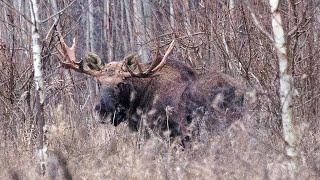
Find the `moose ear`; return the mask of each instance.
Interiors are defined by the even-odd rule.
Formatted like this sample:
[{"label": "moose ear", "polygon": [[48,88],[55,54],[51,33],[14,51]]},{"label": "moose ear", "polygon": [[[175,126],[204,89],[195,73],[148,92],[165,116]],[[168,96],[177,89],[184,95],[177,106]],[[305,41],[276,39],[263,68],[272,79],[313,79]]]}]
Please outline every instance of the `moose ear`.
[{"label": "moose ear", "polygon": [[137,54],[133,53],[128,55],[123,59],[122,67],[121,65],[122,74],[126,77],[131,77],[130,72],[129,74],[130,69],[134,69],[136,64],[137,58],[136,60]]},{"label": "moose ear", "polygon": [[136,58],[137,55],[135,54],[130,54],[124,58],[124,64],[125,62],[127,66],[131,66],[135,64]]},{"label": "moose ear", "polygon": [[92,70],[94,70],[99,71],[103,69],[104,65],[104,64],[101,59],[98,55],[92,52],[89,52],[85,58],[84,61],[86,66],[90,68]]},{"label": "moose ear", "polygon": [[133,70],[135,69],[138,63],[137,56],[137,54],[129,54],[129,55],[125,57],[123,61],[122,70],[126,72],[130,70],[130,69]]}]

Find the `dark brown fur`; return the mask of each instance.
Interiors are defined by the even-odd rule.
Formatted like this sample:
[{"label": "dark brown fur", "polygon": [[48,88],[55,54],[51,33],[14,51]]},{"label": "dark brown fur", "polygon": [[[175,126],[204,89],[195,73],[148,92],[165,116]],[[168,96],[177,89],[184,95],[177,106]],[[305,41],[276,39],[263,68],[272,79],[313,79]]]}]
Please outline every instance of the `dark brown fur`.
[{"label": "dark brown fur", "polygon": [[[169,126],[171,136],[186,135],[188,126],[192,121],[194,117],[194,111],[201,106],[202,111],[213,113],[222,112],[227,110],[236,111],[233,109],[241,104],[242,93],[240,87],[232,77],[214,71],[208,72],[203,75],[199,75],[190,68],[181,62],[172,60],[168,60],[167,64],[159,71],[155,74],[146,78],[133,77],[123,70],[122,62],[113,62],[106,65],[105,72],[98,78],[101,84],[101,96],[100,101],[95,109],[100,113],[101,119],[105,119],[109,118],[114,125],[117,125],[123,121],[128,120],[130,128],[136,131],[141,123],[142,117],[146,117],[144,122],[148,128],[161,133],[167,130]],[[143,65],[144,69],[149,65]]]}]

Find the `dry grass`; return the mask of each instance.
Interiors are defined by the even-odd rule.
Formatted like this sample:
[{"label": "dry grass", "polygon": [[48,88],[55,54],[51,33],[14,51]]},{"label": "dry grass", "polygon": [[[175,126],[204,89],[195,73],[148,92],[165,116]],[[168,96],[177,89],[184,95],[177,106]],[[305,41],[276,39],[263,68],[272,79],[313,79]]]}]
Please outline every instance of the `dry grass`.
[{"label": "dry grass", "polygon": [[[186,149],[181,148],[178,143],[169,146],[167,141],[163,138],[153,137],[147,140],[137,132],[131,132],[124,123],[115,128],[109,124],[98,124],[94,117],[84,116],[87,112],[78,114],[67,112],[61,104],[53,107],[50,115],[52,120],[48,125],[48,167],[45,179],[63,179],[67,176],[76,179],[205,179],[287,179],[288,175],[285,168],[287,159],[284,154],[284,143],[280,136],[265,123],[274,119],[266,113],[259,111],[249,111],[240,119],[234,122],[228,127],[217,130],[209,130],[203,125],[197,136],[192,137],[191,147]],[[44,179],[38,174],[37,165],[37,157],[34,150],[28,149],[27,143],[12,143],[12,146],[1,144],[1,156],[0,179]],[[301,144],[301,154],[300,169],[297,179],[316,179],[320,177],[320,151],[319,147],[320,134],[317,130],[311,132],[305,123],[306,129]]]}]

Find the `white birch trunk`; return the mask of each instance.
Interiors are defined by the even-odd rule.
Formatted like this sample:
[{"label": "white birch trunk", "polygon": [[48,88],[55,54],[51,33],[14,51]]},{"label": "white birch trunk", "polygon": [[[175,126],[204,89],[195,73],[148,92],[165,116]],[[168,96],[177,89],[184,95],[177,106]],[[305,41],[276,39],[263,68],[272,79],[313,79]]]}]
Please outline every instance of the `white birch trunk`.
[{"label": "white birch trunk", "polygon": [[39,23],[38,9],[36,2],[36,0],[30,0],[30,7],[32,12],[31,13],[31,18],[33,23],[32,28],[32,49],[33,61],[34,75],[35,87],[38,92],[39,92],[40,98],[40,103],[43,104],[44,102],[44,87],[42,75],[41,64],[41,54],[40,39],[40,35],[38,31],[38,27]]},{"label": "white birch trunk", "polygon": [[296,146],[297,136],[294,126],[293,121],[293,94],[294,90],[293,79],[290,73],[289,69],[289,65],[288,54],[286,44],[286,38],[283,27],[282,23],[282,19],[278,8],[279,4],[279,0],[270,0],[271,13],[273,34],[274,38],[274,43],[278,58],[279,63],[280,79],[280,88],[279,90],[282,108],[281,115],[282,119],[283,131],[283,135],[285,140],[287,144],[286,150],[286,154],[291,158],[291,162],[290,162],[288,167],[292,177],[294,177],[294,173],[297,169],[297,163],[295,160],[297,156]]},{"label": "white birch trunk", "polygon": [[41,61],[41,48],[40,44],[39,23],[39,17],[38,6],[36,0],[30,0],[31,19],[33,23],[32,26],[32,52],[33,60],[34,76],[35,88],[37,92],[38,96],[39,106],[37,109],[41,115],[40,119],[37,119],[37,121],[41,121],[43,122],[38,122],[39,134],[39,155],[41,172],[44,176],[47,163],[47,148],[44,142],[44,127],[45,123],[43,117],[43,109],[45,94],[44,86],[41,67],[42,66]]},{"label": "white birch trunk", "polygon": [[235,0],[229,0],[229,10],[233,11],[235,7]]}]

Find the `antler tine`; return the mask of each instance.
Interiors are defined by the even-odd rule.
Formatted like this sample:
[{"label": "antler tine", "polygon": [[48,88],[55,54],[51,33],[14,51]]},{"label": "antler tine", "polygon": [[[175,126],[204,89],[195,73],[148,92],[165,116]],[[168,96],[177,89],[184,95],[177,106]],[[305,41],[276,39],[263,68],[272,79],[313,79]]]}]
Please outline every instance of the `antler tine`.
[{"label": "antler tine", "polygon": [[134,73],[131,69],[127,63],[125,63],[125,67],[126,65],[127,71],[132,75],[130,76],[137,77],[138,77],[138,74]]},{"label": "antler tine", "polygon": [[73,43],[71,47],[69,48],[71,49],[75,49],[76,45],[77,42],[75,36],[73,39]]},{"label": "antler tine", "polygon": [[75,54],[76,49],[76,38],[73,38],[73,42],[71,46],[69,47],[64,40],[64,39],[60,32],[58,30],[58,34],[60,42],[61,50],[58,49],[59,53],[63,56],[65,60],[64,61],[62,60],[60,61],[65,68],[73,69],[78,72],[87,74],[93,76],[97,76],[101,75],[101,71],[98,71],[90,68],[84,69],[83,65],[83,61],[76,62],[76,52]]},{"label": "antler tine", "polygon": [[169,47],[166,52],[161,61],[156,67],[151,70],[152,74],[153,73],[157,71],[163,67],[165,65],[167,58],[172,51],[174,47],[175,43],[175,39],[170,43]]},{"label": "antler tine", "polygon": [[75,52],[76,44],[76,38],[73,38],[73,42],[70,48],[69,46],[68,46],[64,40],[64,39],[60,32],[58,31],[59,38],[61,47],[63,52],[62,54],[69,63],[78,64],[78,66],[81,62],[82,61],[78,62],[76,60]]},{"label": "antler tine", "polygon": [[[170,45],[161,61],[158,64],[157,58],[154,60],[146,71],[143,71],[140,64],[134,55],[129,55],[129,56],[125,58],[125,65],[129,73],[134,77],[147,77],[150,75],[151,75],[161,69],[165,64],[168,56],[171,52],[174,47],[175,43],[175,40],[173,40],[170,44]],[[135,60],[130,62],[133,63],[138,66],[137,67],[139,72],[137,73],[136,73],[132,70],[128,64],[130,59],[131,60],[133,59]]]},{"label": "antler tine", "polygon": [[159,70],[165,65],[168,55],[170,54],[174,47],[175,42],[175,38],[170,44],[170,45],[161,61],[160,62],[156,61],[159,59],[157,59],[159,55],[159,49],[158,49],[156,57],[156,59],[155,59],[147,70],[148,71],[143,72],[144,77],[145,76],[149,76],[147,75],[152,74]]}]

